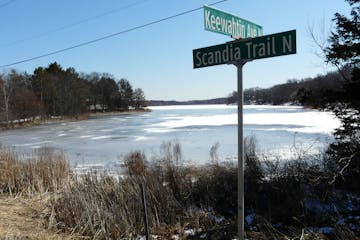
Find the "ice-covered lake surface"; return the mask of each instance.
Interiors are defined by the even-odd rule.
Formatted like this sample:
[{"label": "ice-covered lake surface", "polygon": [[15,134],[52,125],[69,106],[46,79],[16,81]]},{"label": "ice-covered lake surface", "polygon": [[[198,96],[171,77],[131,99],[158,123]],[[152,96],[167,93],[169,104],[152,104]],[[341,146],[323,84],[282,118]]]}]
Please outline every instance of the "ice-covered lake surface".
[{"label": "ice-covered lake surface", "polygon": [[[115,163],[120,163],[124,156],[130,152],[138,150],[142,151],[150,158],[159,154],[160,145],[166,141],[177,140],[181,145],[184,160],[189,162],[202,164],[208,162],[210,158],[209,151],[212,145],[219,143],[218,154],[220,160],[233,161],[237,155],[237,106],[215,105],[190,105],[181,106],[151,107],[151,112],[93,117],[87,120],[75,122],[52,123],[20,129],[4,131],[0,132],[0,144],[13,148],[20,153],[26,153],[31,152],[43,146],[64,150],[72,164],[77,166],[98,165],[111,166]],[[292,106],[275,106],[251,105],[244,107],[244,136],[254,136],[258,144],[258,152],[286,159],[292,157],[294,152],[316,153],[320,151],[333,140],[331,133],[339,124],[338,120],[330,113]]]}]

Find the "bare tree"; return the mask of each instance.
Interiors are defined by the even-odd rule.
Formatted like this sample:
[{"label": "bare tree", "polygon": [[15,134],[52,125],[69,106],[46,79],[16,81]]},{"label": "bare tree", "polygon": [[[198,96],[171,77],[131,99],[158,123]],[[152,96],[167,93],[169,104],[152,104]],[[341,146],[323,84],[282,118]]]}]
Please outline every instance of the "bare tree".
[{"label": "bare tree", "polygon": [[1,74],[0,77],[0,85],[2,92],[4,104],[3,108],[5,113],[5,120],[7,124],[9,121],[9,110],[10,96],[12,91],[11,88],[11,84],[9,84],[9,81],[5,79]]},{"label": "bare tree", "polygon": [[142,89],[141,88],[137,88],[134,90],[133,97],[133,102],[135,109],[141,109],[139,108],[144,107],[146,106],[146,102],[145,95]]}]

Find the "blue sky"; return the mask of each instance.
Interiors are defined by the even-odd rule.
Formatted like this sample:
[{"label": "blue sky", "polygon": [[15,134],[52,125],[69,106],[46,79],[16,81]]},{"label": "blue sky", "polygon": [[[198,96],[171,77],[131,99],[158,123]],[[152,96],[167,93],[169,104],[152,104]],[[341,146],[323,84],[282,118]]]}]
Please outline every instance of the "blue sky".
[{"label": "blue sky", "polygon": [[[65,68],[73,67],[79,72],[89,73],[94,72],[104,72],[112,74],[116,79],[127,78],[135,88],[139,87],[143,89],[148,99],[180,100],[203,99],[227,96],[231,92],[236,89],[236,67],[229,65],[224,65],[197,69],[193,69],[192,49],[224,43],[231,40],[228,36],[204,30],[203,10],[199,10],[179,17],[78,48],[13,66],[0,68],[0,74],[12,68],[30,73],[38,66],[45,66],[55,61]],[[128,29],[209,4],[216,1],[190,0],[192,1],[168,0],[65,0],[59,1],[37,0],[0,0],[0,66],[45,54]],[[215,6],[217,8],[258,24],[262,26],[264,35],[296,29],[297,33],[297,54],[253,61],[244,66],[244,88],[257,87],[267,87],[285,82],[290,79],[301,79],[322,74],[334,69],[324,63],[322,59],[313,54],[317,49],[311,39],[308,29],[312,28],[321,37],[331,29],[332,24],[331,20],[336,12],[348,14],[350,8],[344,0],[305,0],[301,1],[279,0],[229,0]]]}]

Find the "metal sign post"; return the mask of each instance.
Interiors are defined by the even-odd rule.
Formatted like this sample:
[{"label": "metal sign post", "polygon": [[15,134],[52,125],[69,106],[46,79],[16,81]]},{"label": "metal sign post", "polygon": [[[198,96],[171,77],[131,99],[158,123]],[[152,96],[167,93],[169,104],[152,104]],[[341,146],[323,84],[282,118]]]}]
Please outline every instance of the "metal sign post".
[{"label": "metal sign post", "polygon": [[241,61],[235,64],[237,68],[237,81],[238,103],[238,230],[239,240],[244,240],[245,236],[244,229],[244,155],[243,132],[243,76],[242,70],[244,65],[245,65],[246,61]]},{"label": "metal sign post", "polygon": [[238,107],[238,175],[238,207],[238,232],[239,240],[245,240],[244,219],[244,148],[243,129],[244,131],[243,124],[243,70],[243,66],[248,62],[252,60],[242,60],[244,61],[239,61],[233,64],[237,67],[237,87],[238,97],[237,101]]}]

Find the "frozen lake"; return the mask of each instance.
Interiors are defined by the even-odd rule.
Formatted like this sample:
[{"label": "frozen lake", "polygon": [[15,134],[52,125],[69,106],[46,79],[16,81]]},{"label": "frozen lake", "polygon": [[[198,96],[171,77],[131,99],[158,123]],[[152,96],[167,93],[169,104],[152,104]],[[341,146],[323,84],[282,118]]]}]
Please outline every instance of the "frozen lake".
[{"label": "frozen lake", "polygon": [[[213,105],[192,105],[184,106],[151,107],[151,112],[105,116],[93,117],[87,120],[77,122],[53,123],[20,129],[4,131],[0,132],[0,144],[13,148],[20,153],[27,153],[43,146],[64,150],[73,165],[111,165],[120,161],[127,154],[132,151],[141,150],[149,157],[158,154],[161,143],[171,140],[177,140],[181,145],[184,159],[196,163],[205,163],[209,161],[209,150],[212,145],[219,143],[218,154],[221,160],[235,160],[237,155],[237,106]],[[330,113],[290,106],[251,106],[244,107],[244,136],[255,135],[259,148],[259,152],[287,158],[291,157],[293,150],[315,153],[322,150],[329,143],[333,140],[331,133],[339,124],[338,120]]]}]

